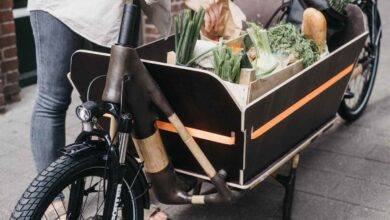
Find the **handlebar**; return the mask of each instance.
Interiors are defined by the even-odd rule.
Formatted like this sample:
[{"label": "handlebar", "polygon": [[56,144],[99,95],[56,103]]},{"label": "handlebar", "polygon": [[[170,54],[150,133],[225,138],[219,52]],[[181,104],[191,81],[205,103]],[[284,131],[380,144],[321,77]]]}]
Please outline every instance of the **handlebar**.
[{"label": "handlebar", "polygon": [[123,46],[131,47],[135,47],[137,46],[138,36],[139,27],[140,13],[140,9],[138,5],[136,4],[125,4],[124,6],[123,15],[121,23],[119,37],[118,41],[118,45]]}]

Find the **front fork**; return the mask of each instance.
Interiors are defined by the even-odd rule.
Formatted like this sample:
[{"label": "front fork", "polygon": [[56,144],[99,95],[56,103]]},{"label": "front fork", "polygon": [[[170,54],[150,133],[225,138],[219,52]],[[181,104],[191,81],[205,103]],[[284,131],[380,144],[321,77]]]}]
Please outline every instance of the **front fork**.
[{"label": "front fork", "polygon": [[[120,116],[117,130],[118,134],[119,145],[118,152],[115,148],[116,145],[111,145],[110,149],[112,157],[109,161],[111,164],[110,169],[111,169],[108,182],[107,194],[106,194],[104,210],[103,215],[104,219],[116,219],[118,213],[118,209],[121,201],[121,197],[123,181],[126,169],[126,157],[129,140],[131,136],[132,120],[129,114],[125,114]],[[115,139],[115,135],[110,138]]]},{"label": "front fork", "polygon": [[[147,184],[146,180],[142,172],[143,165],[134,167],[136,161],[129,161],[127,157],[127,152],[133,126],[133,121],[130,114],[119,114],[120,110],[119,105],[111,103],[105,102],[101,104],[89,100],[76,108],[76,114],[81,121],[83,130],[76,140],[74,145],[63,152],[70,155],[76,155],[84,152],[88,155],[90,149],[95,147],[94,144],[85,144],[93,140],[105,146],[100,146],[100,150],[106,150],[106,162],[104,178],[107,188],[105,186],[104,199],[105,197],[103,214],[104,220],[115,219],[118,215],[118,209],[121,203],[122,187],[126,173],[130,167],[136,173],[132,182],[129,191],[136,184],[140,184],[145,190],[143,194],[150,188]],[[108,115],[111,119],[110,134],[102,129],[96,129],[98,119]],[[148,199],[144,200],[145,207],[148,207],[149,203]],[[142,195],[138,195],[138,198],[144,197]]]}]

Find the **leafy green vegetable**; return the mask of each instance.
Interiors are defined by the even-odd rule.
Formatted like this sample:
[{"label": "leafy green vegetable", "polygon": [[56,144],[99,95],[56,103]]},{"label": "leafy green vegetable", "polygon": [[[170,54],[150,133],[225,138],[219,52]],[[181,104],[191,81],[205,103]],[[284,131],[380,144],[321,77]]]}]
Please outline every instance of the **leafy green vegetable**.
[{"label": "leafy green vegetable", "polygon": [[202,7],[199,11],[192,14],[190,10],[186,9],[183,12],[180,16],[175,16],[174,20],[176,29],[175,43],[176,51],[176,60],[177,64],[182,65],[186,65],[191,58],[198,38],[203,20],[205,15],[205,11]]},{"label": "leafy green vegetable", "polygon": [[[192,58],[191,60],[187,62],[186,66],[188,66],[192,64],[196,61],[202,58],[208,54],[212,52],[218,48],[218,46],[213,47],[215,48],[210,48],[210,49],[205,51],[197,56]],[[244,34],[240,36],[236,38],[235,38],[225,41],[219,42],[222,43],[224,45],[229,45],[229,44],[242,38],[245,39],[247,36],[247,34]]]},{"label": "leafy green vegetable", "polygon": [[241,69],[240,67],[242,56],[241,54],[233,54],[231,49],[222,44],[222,40],[217,49],[214,50],[213,53],[214,62],[213,62],[215,74],[216,74],[224,80],[235,83],[238,83],[240,77],[240,73]]},{"label": "leafy green vegetable", "polygon": [[301,59],[306,67],[312,64],[318,60],[320,56],[319,49],[312,40],[306,39],[300,31],[293,25],[289,23],[282,23],[270,28],[268,32],[268,36],[270,41],[271,49],[273,53],[280,53],[293,54],[296,58]]},{"label": "leafy green vegetable", "polygon": [[329,3],[330,5],[333,9],[341,14],[344,14],[344,10],[347,5],[348,4],[352,1],[350,0],[329,0]]},{"label": "leafy green vegetable", "polygon": [[253,23],[248,23],[249,27],[247,30],[249,36],[256,50],[256,55],[257,57],[255,63],[256,73],[257,77],[265,76],[266,75],[271,73],[278,67],[279,63],[277,59],[272,53],[268,37],[267,31],[264,29]]}]

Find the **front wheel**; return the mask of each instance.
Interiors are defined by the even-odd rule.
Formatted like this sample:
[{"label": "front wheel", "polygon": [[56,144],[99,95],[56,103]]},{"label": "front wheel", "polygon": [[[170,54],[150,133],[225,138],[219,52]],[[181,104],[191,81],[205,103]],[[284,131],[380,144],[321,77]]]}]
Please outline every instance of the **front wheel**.
[{"label": "front wheel", "polygon": [[[54,162],[46,169],[39,174],[24,193],[15,208],[10,219],[44,219],[48,220],[83,219],[93,220],[96,219],[102,219],[108,182],[106,176],[107,176],[106,155],[103,153],[96,153],[80,158],[76,158],[68,156],[63,156]],[[128,170],[125,178],[122,189],[121,201],[118,210],[118,214],[116,219],[143,220],[143,201],[141,197],[144,192],[138,185],[134,183],[135,174]]]}]

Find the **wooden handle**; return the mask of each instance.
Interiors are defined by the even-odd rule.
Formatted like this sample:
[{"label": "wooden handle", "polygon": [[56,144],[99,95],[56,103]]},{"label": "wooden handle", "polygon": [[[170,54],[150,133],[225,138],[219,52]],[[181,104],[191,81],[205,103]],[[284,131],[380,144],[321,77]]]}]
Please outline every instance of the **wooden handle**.
[{"label": "wooden handle", "polygon": [[176,129],[179,135],[191,152],[201,166],[205,172],[210,178],[215,176],[217,174],[216,171],[212,165],[199,146],[194,139],[189,133],[181,121],[176,114],[171,115],[168,119]]}]

